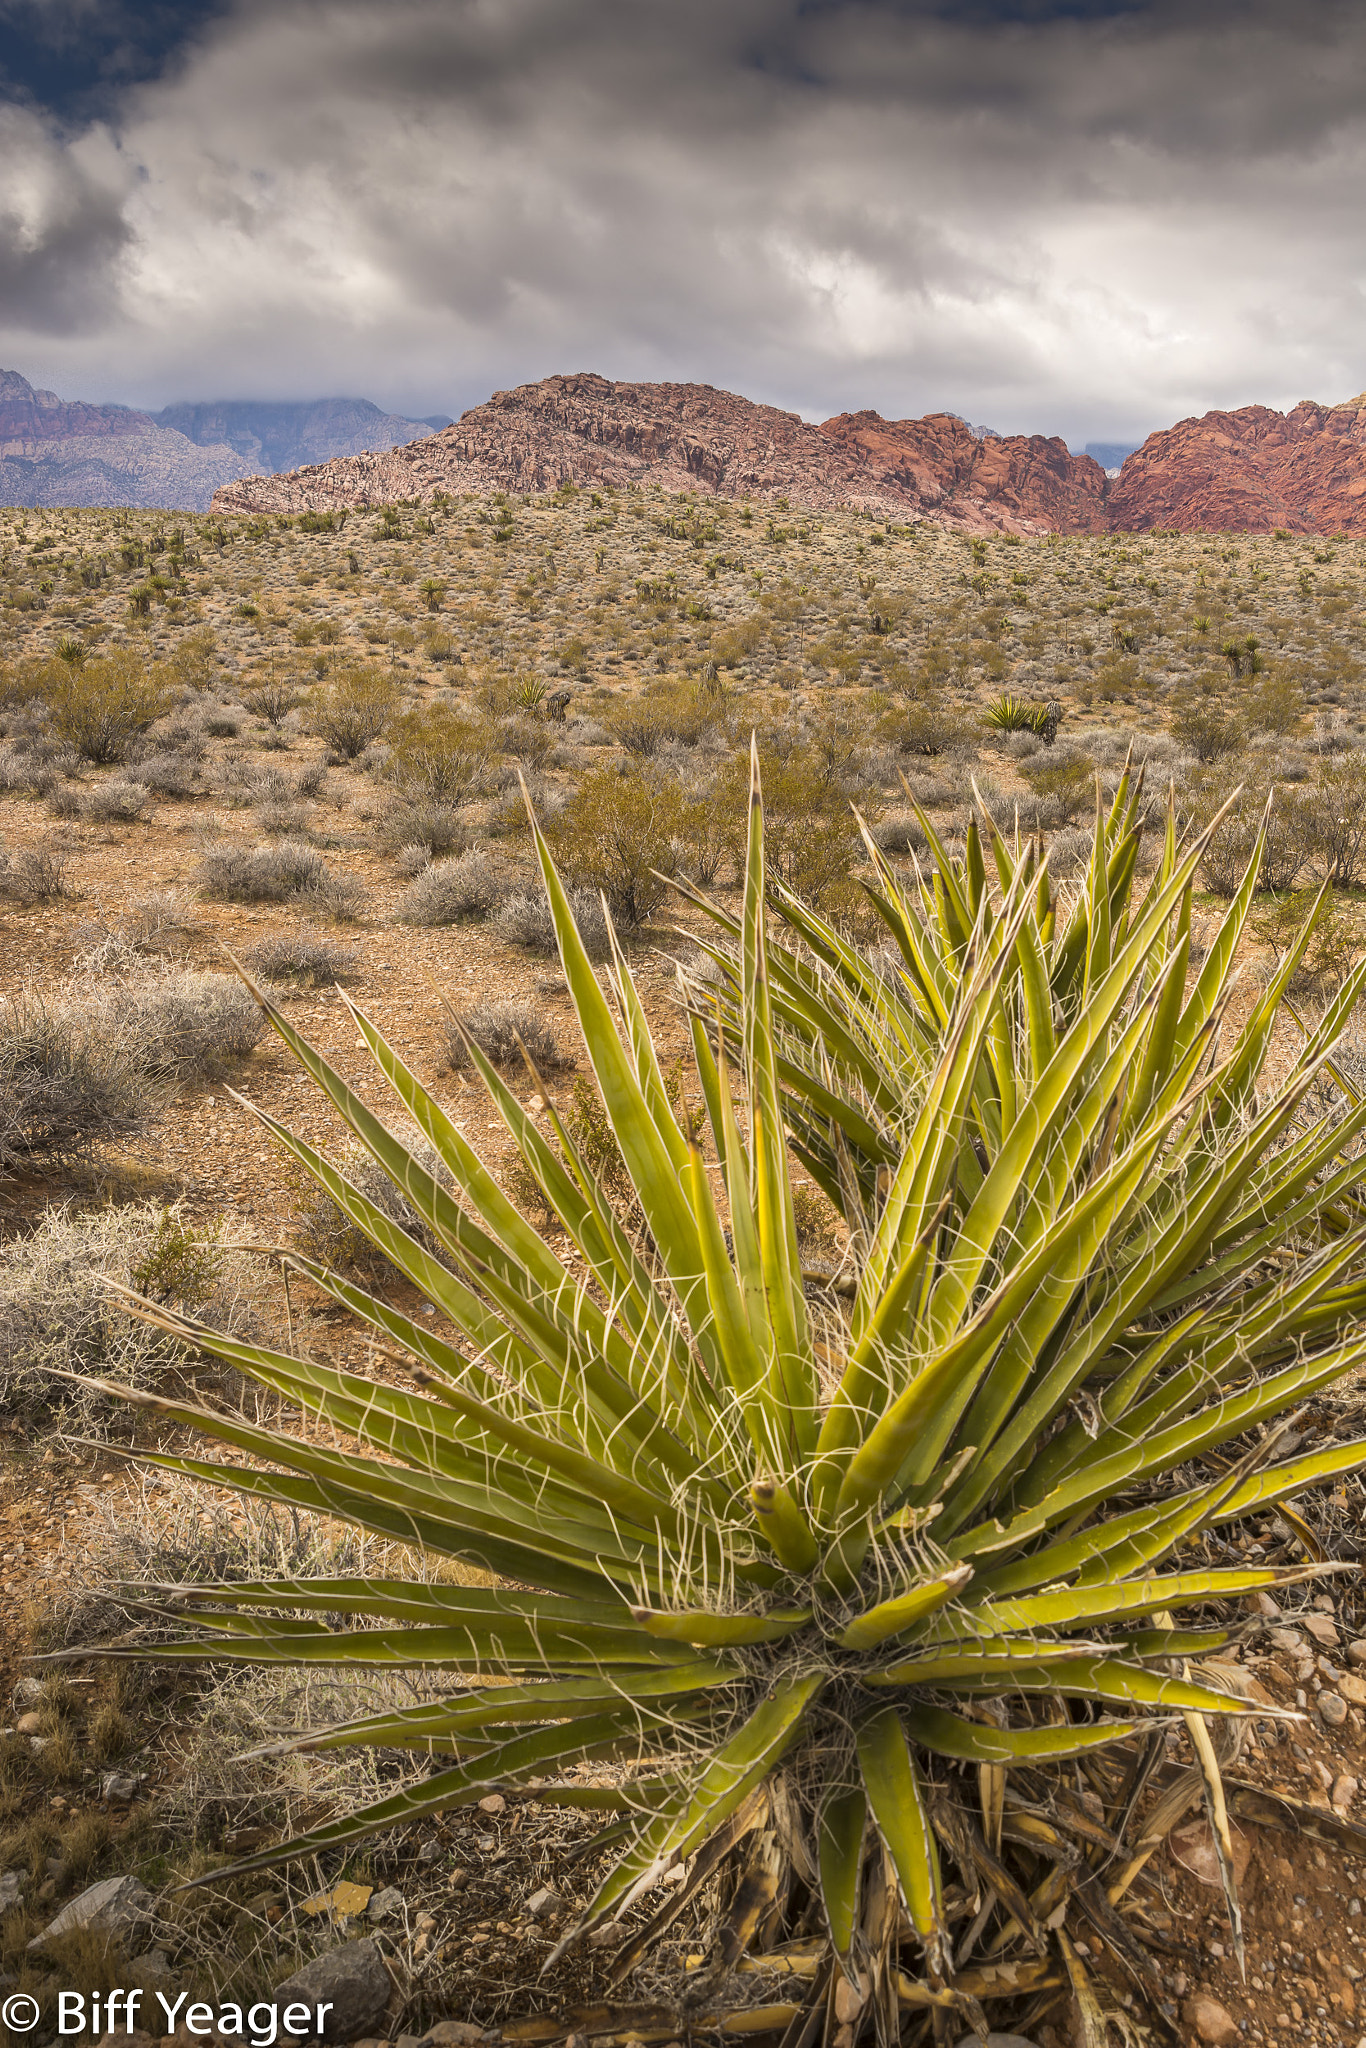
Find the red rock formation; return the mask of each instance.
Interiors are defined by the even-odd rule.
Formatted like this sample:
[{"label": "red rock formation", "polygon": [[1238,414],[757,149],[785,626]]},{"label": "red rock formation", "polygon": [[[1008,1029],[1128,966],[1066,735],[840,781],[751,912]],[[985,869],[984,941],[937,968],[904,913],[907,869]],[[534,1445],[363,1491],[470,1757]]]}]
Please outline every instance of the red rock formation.
[{"label": "red rock formation", "polygon": [[1304,400],[1286,414],[1258,405],[1191,418],[1154,434],[1125,462],[1119,478],[1110,485],[1107,512],[1111,530],[1147,530],[1155,527],[1266,532],[1278,527],[1305,532],[1366,532],[1366,396],[1331,407]]},{"label": "red rock formation", "polygon": [[157,426],[148,414],[126,407],[62,401],[54,392],[33,388],[21,375],[0,370],[0,443],[135,436],[155,433]]},{"label": "red rock formation", "polygon": [[981,530],[1103,530],[1105,477],[1091,458],[1070,456],[1062,441],[1035,436],[977,440],[964,422],[945,414],[918,421],[886,422],[874,413],[849,414],[814,427],[797,416],[704,385],[615,383],[582,373],[500,392],[445,430],[410,446],[227,485],[214,495],[215,510],[293,512],[379,504],[449,492],[543,492],[566,482],[619,488],[639,484],[770,503],[779,498],[808,511],[850,504],[901,519],[922,517]]}]

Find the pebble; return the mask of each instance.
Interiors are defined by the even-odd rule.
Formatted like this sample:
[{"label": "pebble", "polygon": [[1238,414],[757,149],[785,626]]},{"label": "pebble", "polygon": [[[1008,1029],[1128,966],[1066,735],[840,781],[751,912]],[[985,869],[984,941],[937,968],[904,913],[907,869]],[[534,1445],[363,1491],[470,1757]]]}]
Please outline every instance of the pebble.
[{"label": "pebble", "polygon": [[1339,1694],[1329,1690],[1324,1690],[1319,1694],[1317,1702],[1318,1710],[1323,1720],[1331,1726],[1341,1726],[1346,1720],[1348,1712],[1347,1703]]},{"label": "pebble", "polygon": [[1348,1644],[1345,1652],[1348,1663],[1359,1666],[1366,1665],[1366,1638],[1358,1638]]},{"label": "pebble", "polygon": [[1182,2009],[1182,2017],[1201,2043],[1210,2044],[1210,2048],[1218,2048],[1237,2039],[1239,2031],[1237,2023],[1227,2009],[1217,2000],[1205,1994],[1197,1994],[1186,2002]]},{"label": "pebble", "polygon": [[372,1923],[400,1917],[404,1910],[405,1902],[403,1892],[397,1886],[389,1886],[375,1893],[371,1898],[366,1911],[367,1917]]},{"label": "pebble", "polygon": [[437,1841],[432,1840],[423,1843],[417,1851],[417,1863],[424,1865],[430,1865],[440,1860],[444,1852],[442,1844]]},{"label": "pebble", "polygon": [[493,1793],[480,1799],[477,1804],[479,1810],[490,1815],[501,1815],[506,1809],[506,1799],[502,1794]]},{"label": "pebble", "polygon": [[1336,1807],[1349,1807],[1359,1791],[1359,1782],[1355,1777],[1344,1774],[1335,1779],[1330,1791],[1330,1801]]},{"label": "pebble", "polygon": [[40,1735],[44,1724],[42,1714],[36,1711],[28,1711],[21,1715],[15,1724],[18,1734],[25,1736]]},{"label": "pebble", "polygon": [[21,1903],[22,1893],[22,1873],[17,1870],[0,1871],[0,1914]]},{"label": "pebble", "polygon": [[526,1900],[526,1910],[534,1918],[538,1919],[551,1917],[563,1910],[563,1899],[553,1888],[546,1886],[536,1891]]}]

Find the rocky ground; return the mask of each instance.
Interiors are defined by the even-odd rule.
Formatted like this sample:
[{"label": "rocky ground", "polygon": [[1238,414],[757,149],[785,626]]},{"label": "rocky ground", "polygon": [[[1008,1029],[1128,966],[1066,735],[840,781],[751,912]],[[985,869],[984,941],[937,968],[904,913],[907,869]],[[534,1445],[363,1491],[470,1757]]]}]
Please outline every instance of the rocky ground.
[{"label": "rocky ground", "polygon": [[[571,1013],[555,962],[511,936],[496,907],[533,878],[512,777],[520,767],[543,817],[560,816],[604,763],[722,815],[749,729],[759,727],[775,764],[804,763],[811,841],[838,830],[842,871],[818,883],[851,918],[860,849],[845,821],[850,797],[903,857],[906,776],[946,834],[960,833],[973,792],[1048,834],[1062,875],[1094,792],[1134,745],[1193,817],[1241,779],[1324,795],[1334,818],[1358,797],[1332,775],[1364,758],[1358,544],[1209,538],[980,544],[840,512],[789,515],[620,491],[396,509],[319,532],[265,520],[168,521],[101,513],[13,517],[1,535],[0,826],[9,877],[0,901],[0,991],[87,1008],[142,975],[203,975],[272,945],[325,947],[326,974],[273,984],[287,1013],[362,1093],[382,1101],[336,979],[485,1145],[490,1120],[449,1054],[448,1014],[500,999],[528,1003],[562,1055],[543,1085],[567,1115],[578,1083]],[[339,1872],[294,1869],[178,1890],[286,1825],[364,1792],[358,1779],[235,1765],[239,1751],[327,1702],[221,1680],[82,1660],[52,1668],[28,1659],[139,1624],[94,1589],[284,1545],[336,1546],[339,1531],[261,1529],[229,1499],[143,1481],[112,1411],[34,1407],[30,1383],[0,1379],[0,1931],[4,1996],[131,1985],[207,1999],[345,1965],[353,1999],[333,2038],[416,2042],[440,2022],[524,2042],[573,2033],[671,2042],[695,1929],[689,1925],[622,1986],[602,1945],[541,1970],[567,1914],[594,1883],[593,1818],[517,1797],[379,1841]],[[1283,1614],[1247,1614],[1228,1683],[1305,1715],[1287,1731],[1258,1716],[1231,1778],[1243,1852],[1248,1969],[1238,1969],[1204,1825],[1194,1813],[1151,1858],[1134,1889],[1178,2039],[1355,2043],[1366,1876],[1366,1657],[1354,1575],[1296,1592]],[[52,1233],[110,1219],[189,1259],[266,1327],[344,1357],[351,1333],[300,1288],[285,1299],[276,1252],[325,1227],[239,1095],[327,1146],[336,1126],[270,1036],[148,1084],[143,1121],[119,1140],[14,1161],[0,1189],[1,1289],[70,1245]],[[166,708],[106,766],[79,759],[53,719],[62,674],[123,647],[165,681]],[[402,834],[426,828],[393,780],[395,718],[448,706],[487,739],[480,777],[453,798],[458,840],[443,851]],[[227,901],[206,882],[226,852],[253,854],[285,843],[310,847],[332,882],[310,896]],[[348,760],[314,728],[313,707],[362,662],[399,687],[386,732]],[[627,942],[653,1028],[681,1054],[672,956],[690,947],[664,902]],[[496,886],[471,922],[410,922],[409,890],[472,844],[486,853]],[[982,716],[1004,691],[1064,711],[1057,744],[987,731]],[[785,2021],[810,1959],[799,1951],[735,1992],[772,2029]],[[1351,849],[1335,899],[1337,952],[1316,967],[1300,1000],[1311,1004],[1360,943]],[[1019,2028],[1041,2048],[1072,2048],[1061,1983],[1019,2001]],[[1355,1563],[1363,1495],[1343,1485],[1309,1538]],[[1303,1532],[1267,1517],[1248,1536],[1265,1556],[1298,1558]],[[1351,1398],[1305,1417],[1304,1431],[1352,1431]],[[1302,884],[1322,871],[1324,837],[1305,810]],[[1274,903],[1246,962],[1252,988],[1275,940]],[[655,705],[677,725],[643,742],[633,719]],[[713,887],[734,883],[724,833]],[[1197,909],[1207,931],[1223,907],[1213,893]],[[298,700],[270,722],[269,688]]]}]

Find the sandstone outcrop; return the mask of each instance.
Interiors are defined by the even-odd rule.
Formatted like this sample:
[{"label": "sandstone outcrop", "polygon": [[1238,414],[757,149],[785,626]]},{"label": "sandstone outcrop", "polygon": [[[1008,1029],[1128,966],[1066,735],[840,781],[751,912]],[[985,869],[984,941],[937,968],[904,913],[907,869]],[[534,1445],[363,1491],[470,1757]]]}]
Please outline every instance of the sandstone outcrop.
[{"label": "sandstone outcrop", "polygon": [[619,488],[642,484],[806,510],[853,504],[897,519],[924,518],[983,531],[1103,530],[1105,475],[1089,458],[1071,456],[1062,441],[1038,436],[978,437],[966,422],[948,414],[892,423],[871,412],[843,415],[819,425],[706,385],[615,383],[585,372],[499,392],[443,431],[410,446],[225,486],[214,497],[214,510],[292,512],[359,507],[466,492],[541,493],[565,484]]},{"label": "sandstone outcrop", "polygon": [[1286,414],[1258,405],[1191,418],[1154,434],[1124,462],[1120,477],[1109,485],[1107,519],[1112,530],[1197,529],[1267,532],[1276,528],[1321,533],[1366,531],[1366,398],[1366,394],[1332,407],[1304,400]]}]

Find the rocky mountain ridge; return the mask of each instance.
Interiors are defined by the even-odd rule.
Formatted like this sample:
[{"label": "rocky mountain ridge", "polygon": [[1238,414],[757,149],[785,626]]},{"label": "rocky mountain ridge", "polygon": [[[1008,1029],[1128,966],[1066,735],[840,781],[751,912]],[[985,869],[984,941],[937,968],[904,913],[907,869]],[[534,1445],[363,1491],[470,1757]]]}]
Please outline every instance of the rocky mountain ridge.
[{"label": "rocky mountain ridge", "polygon": [[267,467],[293,468],[306,461],[353,455],[369,447],[387,448],[433,432],[432,423],[388,414],[364,400],[332,399],[277,405],[248,402],[170,407],[155,415],[125,406],[63,400],[51,391],[35,388],[17,371],[0,371],[0,503],[25,507],[118,505],[205,511],[217,487]]},{"label": "rocky mountain ridge", "polygon": [[996,436],[948,412],[892,422],[871,411],[844,414],[819,424],[705,385],[617,383],[582,372],[498,392],[444,430],[411,445],[225,485],[213,497],[217,510],[294,512],[368,506],[447,493],[544,492],[566,483],[617,488],[642,484],[809,510],[852,504],[886,517],[926,519],[975,531],[1092,533],[1163,528],[1266,531],[1366,531],[1366,397],[1330,407],[1306,400],[1285,415],[1259,405],[1187,419],[1154,434],[1110,475],[1088,455],[1074,456],[1057,436]]},{"label": "rocky mountain ridge", "polygon": [[920,517],[983,529],[1046,530],[1060,518],[1074,531],[1103,530],[1104,473],[1089,458],[1072,456],[1059,438],[981,435],[958,416],[942,412],[918,421],[887,422],[871,411],[844,415],[820,425],[707,385],[617,383],[582,372],[496,393],[442,432],[406,447],[225,487],[214,496],[215,510],[297,511],[370,505],[449,492],[543,492],[567,483],[617,488],[640,484],[812,510],[853,504],[893,518]]}]

